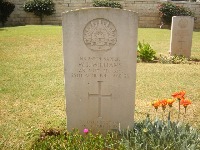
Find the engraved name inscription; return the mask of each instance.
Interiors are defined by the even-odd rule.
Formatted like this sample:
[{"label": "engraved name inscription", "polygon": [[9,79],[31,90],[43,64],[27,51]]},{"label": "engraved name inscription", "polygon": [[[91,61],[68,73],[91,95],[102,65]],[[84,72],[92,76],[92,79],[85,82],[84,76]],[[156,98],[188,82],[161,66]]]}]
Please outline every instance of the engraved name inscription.
[{"label": "engraved name inscription", "polygon": [[113,23],[106,19],[102,18],[98,18],[91,21],[86,25],[83,31],[83,39],[86,46],[90,49],[94,51],[106,51],[111,50],[112,47],[116,44],[117,40],[117,32],[115,27],[113,24]]},{"label": "engraved name inscription", "polygon": [[80,57],[76,67],[76,72],[71,73],[71,77],[76,78],[106,78],[110,77],[114,78],[123,79],[129,78],[129,74],[120,69],[122,64],[119,57]]}]

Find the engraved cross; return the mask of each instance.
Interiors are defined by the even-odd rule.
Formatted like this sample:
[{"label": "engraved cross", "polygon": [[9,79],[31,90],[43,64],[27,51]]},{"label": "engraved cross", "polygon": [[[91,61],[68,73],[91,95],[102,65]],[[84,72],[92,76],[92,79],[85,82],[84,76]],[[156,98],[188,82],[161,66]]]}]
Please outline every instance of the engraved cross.
[{"label": "engraved cross", "polygon": [[107,97],[108,97],[112,98],[112,94],[107,95],[103,95],[101,92],[101,90],[102,86],[101,86],[103,81],[97,81],[98,83],[98,94],[92,94],[88,93],[88,99],[90,99],[90,97],[98,97],[98,117],[101,117],[101,102],[102,98]]}]

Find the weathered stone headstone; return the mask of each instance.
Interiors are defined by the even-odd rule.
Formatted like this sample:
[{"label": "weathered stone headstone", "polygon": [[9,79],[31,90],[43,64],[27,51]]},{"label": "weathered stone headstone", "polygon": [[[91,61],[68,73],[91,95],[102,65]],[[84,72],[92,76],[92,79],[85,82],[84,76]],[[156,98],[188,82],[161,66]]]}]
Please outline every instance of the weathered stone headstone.
[{"label": "weathered stone headstone", "polygon": [[65,84],[67,117],[67,127],[69,131],[74,128],[78,128],[81,132],[85,128],[91,129],[94,132],[98,132],[105,133],[109,130],[121,128],[127,128],[133,125],[133,118],[135,94],[136,76],[136,58],[137,36],[138,20],[137,15],[135,12],[118,9],[106,8],[91,8],[89,9],[82,9],[63,13],[63,39],[65,80]]},{"label": "weathered stone headstone", "polygon": [[192,36],[194,23],[194,18],[190,16],[175,16],[173,17],[172,18],[171,34],[170,47],[170,55],[174,56],[175,55],[180,55],[184,56],[188,58],[191,56]]}]

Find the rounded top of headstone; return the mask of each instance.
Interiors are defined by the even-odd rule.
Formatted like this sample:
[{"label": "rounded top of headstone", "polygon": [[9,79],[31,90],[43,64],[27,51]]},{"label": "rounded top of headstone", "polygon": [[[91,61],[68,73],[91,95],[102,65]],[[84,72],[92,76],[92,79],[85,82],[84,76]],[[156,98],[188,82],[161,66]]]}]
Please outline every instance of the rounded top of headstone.
[{"label": "rounded top of headstone", "polygon": [[139,13],[132,10],[122,9],[118,8],[104,7],[84,7],[86,8],[75,9],[63,12],[64,13],[76,12],[81,11],[86,11],[101,10],[109,10],[113,11],[118,10],[118,11],[121,10],[119,11],[133,12],[133,13],[137,14]]}]

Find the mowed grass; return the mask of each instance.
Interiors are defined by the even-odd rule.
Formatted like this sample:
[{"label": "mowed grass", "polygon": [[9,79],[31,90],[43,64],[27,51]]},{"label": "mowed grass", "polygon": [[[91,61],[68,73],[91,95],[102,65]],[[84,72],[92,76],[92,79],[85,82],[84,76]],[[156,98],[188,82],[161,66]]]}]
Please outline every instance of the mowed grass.
[{"label": "mowed grass", "polygon": [[[168,54],[170,47],[170,38],[171,30],[167,29],[163,29],[145,28],[141,28],[143,29],[139,29],[138,38],[138,40],[142,42],[142,41],[147,42],[151,45],[154,50],[156,50],[158,56],[160,55],[158,54],[168,55]],[[200,59],[200,44],[199,40],[200,34],[200,30],[194,30],[193,34],[192,47],[191,53],[191,57],[194,58]]]},{"label": "mowed grass", "polygon": [[[62,28],[59,26],[22,26],[20,27],[0,28],[0,149],[28,149],[32,143],[39,134],[42,129],[51,128],[66,128],[66,121],[64,87],[64,83],[62,45]],[[200,109],[197,108],[200,104],[200,64],[181,64],[175,65],[171,64],[147,63],[139,63],[137,66],[137,73],[135,119],[139,120],[145,117],[147,113],[154,115],[154,111],[149,102],[156,99],[170,98],[171,93],[181,90],[185,90],[188,98],[192,100],[193,104],[188,108],[187,122],[191,123],[194,127],[200,128]],[[162,54],[168,55],[170,39],[170,30],[166,29],[146,29],[140,28],[138,34],[138,41],[148,42],[157,53],[157,55]],[[194,31],[193,37],[192,57],[200,58],[200,31]]]}]

